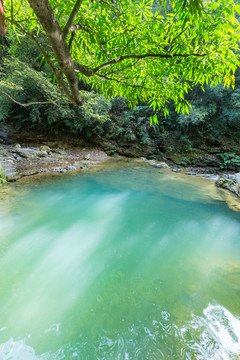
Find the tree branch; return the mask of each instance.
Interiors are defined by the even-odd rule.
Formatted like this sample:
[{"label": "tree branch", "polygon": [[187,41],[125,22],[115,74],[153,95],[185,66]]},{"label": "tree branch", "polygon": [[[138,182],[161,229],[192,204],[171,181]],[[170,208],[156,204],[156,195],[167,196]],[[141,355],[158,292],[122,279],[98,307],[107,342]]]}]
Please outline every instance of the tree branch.
[{"label": "tree branch", "polygon": [[149,88],[146,87],[141,85],[137,85],[129,84],[128,82],[124,81],[114,78],[110,77],[100,74],[96,73],[95,75],[96,75],[101,78],[103,78],[110,81],[114,81],[121,84],[121,83],[128,86],[132,88],[139,88],[141,89],[150,91],[155,92],[159,92],[159,89],[155,89]]},{"label": "tree branch", "polygon": [[135,27],[134,27],[130,29],[127,29],[121,33],[118,34],[113,36],[107,40],[103,42],[100,43],[103,45],[104,45],[108,42],[119,36],[121,36],[130,31],[132,32],[133,31],[137,28]]},{"label": "tree branch", "polygon": [[69,32],[71,32],[70,28],[73,26],[74,22],[75,19],[81,6],[82,2],[82,0],[77,0],[72,11],[66,24],[63,30],[64,37],[66,37]]},{"label": "tree branch", "polygon": [[33,102],[25,104],[19,102],[13,98],[8,94],[5,92],[1,90],[0,89],[0,93],[1,93],[6,96],[12,101],[17,104],[21,106],[26,107],[34,105],[50,104],[52,104],[56,105],[56,103],[52,101],[40,102]]},{"label": "tree branch", "polygon": [[95,73],[102,69],[121,62],[127,59],[135,59],[154,58],[168,58],[181,57],[186,58],[191,56],[198,57],[202,57],[207,55],[205,54],[198,54],[194,53],[184,54],[179,53],[171,54],[159,54],[147,53],[145,54],[140,55],[136,55],[134,54],[121,56],[110,61],[104,63],[92,69],[93,73]]}]

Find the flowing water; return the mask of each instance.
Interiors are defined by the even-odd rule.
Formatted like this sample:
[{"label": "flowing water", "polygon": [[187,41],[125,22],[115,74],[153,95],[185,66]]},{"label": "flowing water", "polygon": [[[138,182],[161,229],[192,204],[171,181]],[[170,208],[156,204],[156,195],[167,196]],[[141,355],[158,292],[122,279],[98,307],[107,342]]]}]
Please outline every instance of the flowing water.
[{"label": "flowing water", "polygon": [[[240,359],[240,212],[231,210],[225,201],[232,197],[209,181],[154,168],[142,163],[130,161],[126,162],[113,162],[103,169],[60,178],[46,179],[24,184],[19,187],[13,185],[0,192],[1,215],[0,220],[0,360],[100,359],[104,360],[131,359],[143,360],[164,359],[213,359]],[[7,198],[3,191],[10,191],[11,196]]]}]

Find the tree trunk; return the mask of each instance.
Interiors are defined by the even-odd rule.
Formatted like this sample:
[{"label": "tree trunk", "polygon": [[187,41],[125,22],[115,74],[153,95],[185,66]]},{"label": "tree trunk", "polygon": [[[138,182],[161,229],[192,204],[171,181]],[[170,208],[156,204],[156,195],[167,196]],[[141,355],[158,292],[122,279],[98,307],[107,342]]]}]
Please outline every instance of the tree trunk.
[{"label": "tree trunk", "polygon": [[4,14],[4,10],[2,0],[0,0],[0,35],[5,35],[6,33],[5,19]]},{"label": "tree trunk", "polygon": [[51,7],[47,0],[28,0],[29,4],[33,9],[47,36],[50,42],[60,68],[66,76],[69,86],[71,94],[69,94],[69,98],[74,104],[78,105],[82,105],[82,101],[79,93],[78,84],[78,80],[74,70],[74,63],[65,40],[65,37],[62,30],[59,25]]}]

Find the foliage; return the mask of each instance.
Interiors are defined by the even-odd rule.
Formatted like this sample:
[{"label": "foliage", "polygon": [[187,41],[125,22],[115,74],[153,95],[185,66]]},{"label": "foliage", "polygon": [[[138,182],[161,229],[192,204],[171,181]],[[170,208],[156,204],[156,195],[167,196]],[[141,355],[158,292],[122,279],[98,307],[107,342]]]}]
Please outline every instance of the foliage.
[{"label": "foliage", "polygon": [[236,153],[220,153],[218,154],[219,158],[224,162],[219,166],[224,169],[228,168],[229,165],[231,165],[235,168],[240,169],[240,156],[235,154]]},{"label": "foliage", "polygon": [[[188,102],[185,96],[196,84],[204,85],[209,83],[216,85],[223,82],[226,86],[234,86],[234,74],[239,63],[238,47],[240,32],[239,24],[234,14],[240,12],[240,5],[231,0],[225,1],[173,1],[171,6],[165,8],[164,16],[160,9],[152,11],[153,0],[117,0],[113,2],[109,0],[91,1],[87,0],[77,1],[49,0],[55,16],[60,26],[59,33],[64,35],[53,39],[49,30],[49,24],[44,23],[44,17],[39,22],[29,5],[35,6],[36,1],[30,0],[17,0],[6,3],[6,21],[12,25],[8,27],[8,33],[14,32],[30,36],[34,41],[38,42],[37,34],[42,30],[41,22],[56,53],[46,59],[60,85],[65,89],[58,71],[58,65],[66,75],[71,90],[71,84],[70,78],[74,80],[75,72],[78,72],[78,79],[94,86],[99,93],[103,93],[109,98],[119,95],[126,98],[131,106],[135,106],[139,101],[150,102],[154,111],[161,109],[163,114],[167,117],[169,101],[173,101],[177,112],[188,112]],[[66,43],[70,50],[72,62],[68,56],[67,47],[59,39],[63,39],[66,33]],[[70,65],[66,67],[63,59],[68,59],[74,68],[71,72]],[[44,41],[40,46],[44,53],[49,54]],[[74,4],[79,4],[79,11],[74,14]],[[50,12],[47,6],[44,14],[46,19]],[[56,41],[62,46],[63,52],[60,51]],[[152,121],[157,122],[157,117],[153,116]],[[191,5],[182,8],[182,3]],[[74,15],[70,28],[68,24]]]},{"label": "foliage", "polygon": [[4,171],[0,163],[0,184],[4,184],[6,181],[6,176]]},{"label": "foliage", "polygon": [[37,129],[52,129],[53,132],[57,130],[62,131],[66,128],[71,132],[76,133],[86,129],[88,123],[96,127],[98,123],[102,123],[110,119],[108,114],[111,108],[111,102],[102,96],[98,96],[96,93],[92,92],[81,91],[81,95],[84,100],[84,105],[80,108],[70,103],[59,90],[56,86],[53,85],[43,72],[39,72],[16,59],[5,60],[5,66],[2,73],[4,76],[1,82],[2,89],[11,93],[15,100],[22,103],[26,103],[34,101],[40,103],[27,107],[18,106],[3,95],[0,96],[1,120],[5,120],[9,118],[16,121],[18,129],[24,126]]}]

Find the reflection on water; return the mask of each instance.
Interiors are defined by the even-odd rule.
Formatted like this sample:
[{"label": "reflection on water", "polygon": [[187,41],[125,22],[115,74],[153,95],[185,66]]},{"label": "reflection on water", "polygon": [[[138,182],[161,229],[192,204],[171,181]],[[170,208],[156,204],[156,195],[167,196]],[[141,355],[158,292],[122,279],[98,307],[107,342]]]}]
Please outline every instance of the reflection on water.
[{"label": "reflection on water", "polygon": [[224,194],[210,183],[204,180],[184,182],[181,176],[135,163],[128,163],[104,171],[34,184],[23,189],[23,193],[17,194],[15,201],[0,218],[0,358],[5,360],[52,359],[197,359],[237,359],[240,353],[240,218],[238,212],[232,212],[223,201]]},{"label": "reflection on water", "polygon": [[[121,334],[106,331],[96,339],[95,350],[95,358],[102,359],[174,359],[223,360],[237,359],[236,354],[240,354],[240,320],[235,317],[226,309],[222,306],[209,304],[207,308],[203,310],[203,316],[192,316],[192,320],[187,323],[184,327],[180,328],[173,322],[169,313],[165,312],[160,313],[158,320],[153,320],[149,326],[146,326],[140,321],[125,328]],[[70,343],[66,343],[53,353],[49,352],[40,355],[36,355],[35,351],[31,346],[27,345],[28,339],[15,340],[11,337],[7,342],[0,344],[0,350],[1,358],[6,359],[42,360],[53,359],[91,359],[92,357],[88,355],[88,338],[80,335],[77,342],[73,345]],[[51,328],[46,330],[45,333],[54,332],[58,337],[59,333],[59,324],[54,324]]]}]

